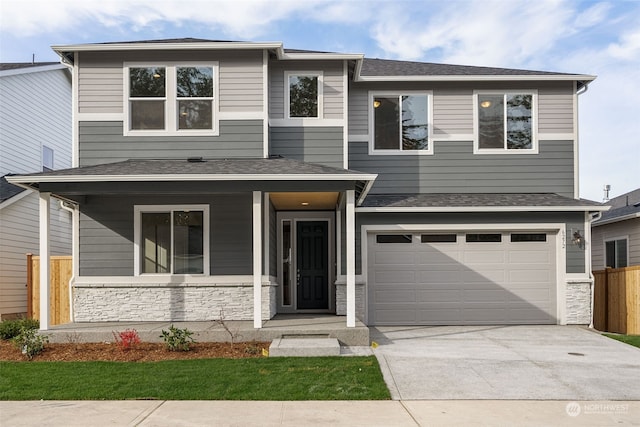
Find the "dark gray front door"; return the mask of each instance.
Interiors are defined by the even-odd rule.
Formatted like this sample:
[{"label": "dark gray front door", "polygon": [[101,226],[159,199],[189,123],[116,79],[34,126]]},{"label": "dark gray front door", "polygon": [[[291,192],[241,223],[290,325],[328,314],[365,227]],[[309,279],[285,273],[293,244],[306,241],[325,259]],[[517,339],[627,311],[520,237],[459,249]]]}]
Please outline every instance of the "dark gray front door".
[{"label": "dark gray front door", "polygon": [[324,221],[297,221],[297,309],[328,309],[328,223]]}]

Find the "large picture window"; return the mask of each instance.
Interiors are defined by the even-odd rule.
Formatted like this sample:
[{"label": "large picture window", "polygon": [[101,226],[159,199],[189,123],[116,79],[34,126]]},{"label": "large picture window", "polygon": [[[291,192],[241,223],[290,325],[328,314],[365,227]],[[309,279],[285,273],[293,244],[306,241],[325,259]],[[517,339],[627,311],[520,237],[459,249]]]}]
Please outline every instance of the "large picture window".
[{"label": "large picture window", "polygon": [[425,93],[394,94],[380,93],[371,95],[373,144],[373,151],[386,152],[432,152],[430,117],[431,117],[430,95]]},{"label": "large picture window", "polygon": [[135,206],[135,237],[137,274],[208,274],[209,268],[208,246],[209,236],[208,206],[204,205],[175,207],[165,206]]},{"label": "large picture window", "polygon": [[215,120],[216,103],[215,90],[216,67],[214,63],[193,65],[131,66],[126,67],[128,87],[127,116],[128,124],[124,132],[136,132],[159,135],[176,133],[203,134],[211,134],[216,131]]},{"label": "large picture window", "polygon": [[478,151],[486,150],[490,152],[520,150],[534,150],[536,146],[535,133],[536,125],[535,120],[536,98],[535,93],[522,92],[494,93],[483,93],[476,93],[476,146]]},{"label": "large picture window", "polygon": [[285,74],[287,87],[288,113],[288,118],[321,118],[322,73],[316,72],[289,72]]}]

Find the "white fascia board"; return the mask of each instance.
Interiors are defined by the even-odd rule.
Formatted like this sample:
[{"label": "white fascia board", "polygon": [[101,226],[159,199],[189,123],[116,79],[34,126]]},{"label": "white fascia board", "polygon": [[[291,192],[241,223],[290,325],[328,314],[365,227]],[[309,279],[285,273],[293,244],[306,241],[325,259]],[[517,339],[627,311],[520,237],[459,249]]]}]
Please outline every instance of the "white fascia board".
[{"label": "white fascia board", "polygon": [[357,76],[354,80],[358,82],[398,82],[435,81],[590,81],[596,80],[596,76],[588,75],[419,75],[415,76]]},{"label": "white fascia board", "polygon": [[89,182],[124,182],[187,181],[285,181],[289,180],[300,181],[330,181],[361,180],[372,181],[377,178],[377,174],[256,174],[252,175],[246,174],[212,174],[204,175],[192,174],[178,175],[156,174],[154,175],[92,175],[88,176],[80,175],[64,175],[35,177],[31,176],[21,176],[7,177],[7,181],[13,184],[18,185],[24,188],[29,188],[28,183]]},{"label": "white fascia board", "polygon": [[134,51],[157,50],[200,50],[204,49],[219,50],[248,49],[277,49],[282,47],[282,42],[258,42],[254,43],[248,42],[178,42],[174,43],[120,43],[98,44],[60,45],[52,45],[51,48],[57,53],[62,56],[66,52],[99,51]]},{"label": "white fascia board", "polygon": [[287,53],[283,50],[281,54],[278,50],[278,59],[283,60],[362,60],[365,56],[362,54],[352,54],[330,53],[317,53],[311,52],[291,53]]},{"label": "white fascia board", "polygon": [[0,71],[0,77],[4,77],[13,75],[17,75],[33,73],[50,71],[64,69],[68,69],[67,65],[61,64],[57,64],[38,66],[34,66],[22,68]]},{"label": "white fascia board", "polygon": [[559,206],[555,207],[543,206],[472,206],[468,207],[360,207],[356,208],[356,213],[387,212],[385,213],[396,212],[416,213],[429,212],[433,213],[444,212],[532,212],[556,212],[561,211],[565,212],[586,211],[606,211],[606,207],[594,206],[596,207],[580,206]]},{"label": "white fascia board", "polygon": [[636,212],[638,213],[634,213],[618,217],[605,220],[600,220],[596,223],[592,223],[592,227],[596,227],[609,224],[623,221],[636,218],[640,218],[640,212]]}]

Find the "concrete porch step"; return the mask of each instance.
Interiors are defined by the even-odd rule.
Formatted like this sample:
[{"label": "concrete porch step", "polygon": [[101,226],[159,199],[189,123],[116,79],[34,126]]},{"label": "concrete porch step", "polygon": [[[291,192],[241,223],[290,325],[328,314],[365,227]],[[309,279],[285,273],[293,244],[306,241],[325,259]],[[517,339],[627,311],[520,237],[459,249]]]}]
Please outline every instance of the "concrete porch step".
[{"label": "concrete porch step", "polygon": [[284,336],[273,340],[269,348],[269,357],[303,357],[326,356],[340,356],[340,345],[337,339],[324,336],[308,336]]}]

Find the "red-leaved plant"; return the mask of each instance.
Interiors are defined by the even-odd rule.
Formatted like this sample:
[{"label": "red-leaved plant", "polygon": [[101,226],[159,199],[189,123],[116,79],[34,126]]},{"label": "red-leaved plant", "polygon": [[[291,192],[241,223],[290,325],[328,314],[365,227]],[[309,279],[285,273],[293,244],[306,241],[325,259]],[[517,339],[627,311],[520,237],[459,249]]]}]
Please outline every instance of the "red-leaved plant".
[{"label": "red-leaved plant", "polygon": [[141,342],[138,332],[134,329],[129,329],[119,332],[112,332],[117,345],[122,351],[126,351],[133,347],[133,345],[138,344]]}]

